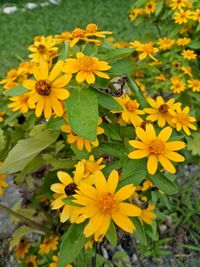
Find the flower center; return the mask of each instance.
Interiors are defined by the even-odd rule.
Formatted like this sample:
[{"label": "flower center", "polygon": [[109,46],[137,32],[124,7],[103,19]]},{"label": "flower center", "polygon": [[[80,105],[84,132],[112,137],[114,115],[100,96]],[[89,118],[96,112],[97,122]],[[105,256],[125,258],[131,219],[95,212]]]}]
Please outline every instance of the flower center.
[{"label": "flower center", "polygon": [[36,81],[35,88],[38,94],[43,96],[47,96],[50,95],[51,89],[51,83],[47,80],[38,80],[40,81]]},{"label": "flower center", "polygon": [[75,38],[80,37],[84,37],[85,35],[85,31],[83,29],[77,28],[72,32],[72,37]]},{"label": "flower center", "polygon": [[159,108],[159,112],[162,113],[167,113],[168,111],[168,105],[166,104],[162,104]]},{"label": "flower center", "polygon": [[147,52],[147,54],[152,54],[153,52],[153,48],[152,44],[144,44],[143,47],[143,51]]},{"label": "flower center", "polygon": [[83,71],[91,71],[95,70],[95,63],[92,57],[86,56],[82,57],[84,58],[79,58],[78,61],[78,65],[80,70]]},{"label": "flower center", "polygon": [[127,103],[125,105],[126,109],[130,112],[135,112],[136,111],[138,107],[138,103],[136,101],[132,101],[131,100],[127,101]]},{"label": "flower center", "polygon": [[161,140],[155,139],[154,140],[153,139],[149,145],[149,150],[150,154],[157,154],[155,155],[163,154],[165,150],[165,145]]},{"label": "flower center", "polygon": [[100,210],[103,214],[107,215],[111,214],[113,210],[116,206],[117,205],[117,201],[115,199],[115,195],[109,192],[106,192],[104,193],[99,197],[98,204]]},{"label": "flower center", "polygon": [[179,114],[177,117],[177,120],[181,123],[179,124],[186,125],[187,125],[189,121],[188,118],[188,116],[182,113],[183,114]]},{"label": "flower center", "polygon": [[72,183],[68,184],[65,188],[65,192],[67,196],[73,195],[77,192],[74,191],[77,189],[77,185],[75,183]]},{"label": "flower center", "polygon": [[86,31],[89,33],[96,33],[98,29],[97,25],[92,23],[90,24],[88,24],[86,28]]},{"label": "flower center", "polygon": [[19,97],[19,100],[21,104],[23,104],[27,103],[27,102],[29,98],[27,95],[23,95]]},{"label": "flower center", "polygon": [[44,45],[40,44],[38,47],[38,52],[41,54],[45,54],[46,52],[46,47]]}]

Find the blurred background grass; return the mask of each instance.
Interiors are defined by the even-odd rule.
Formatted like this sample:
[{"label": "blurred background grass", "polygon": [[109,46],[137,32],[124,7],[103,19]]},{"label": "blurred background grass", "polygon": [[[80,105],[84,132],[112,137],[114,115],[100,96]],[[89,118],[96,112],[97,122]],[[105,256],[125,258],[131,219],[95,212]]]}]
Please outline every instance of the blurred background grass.
[{"label": "blurred background grass", "polygon": [[[119,40],[132,40],[136,34],[136,29],[133,28],[133,25],[130,21],[128,16],[131,6],[135,0],[128,0],[126,1],[116,0],[62,0],[59,5],[51,5],[44,7],[40,7],[30,10],[22,11],[20,10],[12,14],[4,14],[0,13],[1,37],[0,38],[0,57],[1,61],[0,68],[0,79],[5,75],[6,71],[17,66],[19,62],[18,56],[26,59],[27,52],[26,48],[32,41],[34,36],[39,35],[57,34],[63,31],[69,31],[76,27],[85,27],[87,24],[92,22],[97,24],[104,30],[110,30],[114,32],[114,37]],[[21,8],[27,3],[41,3],[45,1],[41,0],[33,0],[29,1],[25,0],[0,0],[0,7],[10,6],[10,5],[15,3],[17,7]]]}]

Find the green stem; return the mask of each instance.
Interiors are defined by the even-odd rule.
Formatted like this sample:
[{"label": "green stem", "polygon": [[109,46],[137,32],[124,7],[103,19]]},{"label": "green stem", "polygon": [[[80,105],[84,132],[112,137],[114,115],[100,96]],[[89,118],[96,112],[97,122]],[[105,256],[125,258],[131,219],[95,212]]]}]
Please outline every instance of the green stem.
[{"label": "green stem", "polygon": [[134,80],[130,79],[129,79],[127,83],[127,84],[131,90],[132,92],[135,96],[139,103],[141,104],[142,108],[145,108],[148,104],[141,90]]},{"label": "green stem", "polygon": [[50,230],[45,228],[41,225],[20,214],[12,210],[1,204],[0,205],[0,210],[2,210],[4,212],[8,213],[8,214],[17,218],[26,224],[33,228],[40,230],[42,232],[50,234],[51,232]]}]

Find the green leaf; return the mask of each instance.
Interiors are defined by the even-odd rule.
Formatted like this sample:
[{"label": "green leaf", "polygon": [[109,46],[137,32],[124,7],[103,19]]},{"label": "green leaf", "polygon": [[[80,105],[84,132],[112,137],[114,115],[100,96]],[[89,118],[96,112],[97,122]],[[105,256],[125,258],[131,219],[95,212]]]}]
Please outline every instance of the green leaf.
[{"label": "green leaf", "polygon": [[84,244],[89,240],[85,238],[83,234],[83,230],[85,226],[85,223],[81,223],[83,224],[72,224],[69,228],[67,232],[65,234],[61,243],[60,250],[58,258],[58,267],[63,267],[73,262],[79,254],[84,245]]},{"label": "green leaf", "polygon": [[106,123],[108,124],[104,123],[101,125],[104,130],[104,134],[107,135],[107,136],[115,141],[121,141],[121,139],[119,133],[119,126],[117,125],[112,124],[108,123]]},{"label": "green leaf", "polygon": [[58,61],[59,60],[64,60],[62,61],[66,60],[68,53],[69,48],[69,44],[66,40],[64,43],[64,47],[60,54]]},{"label": "green leaf", "polygon": [[105,56],[101,56],[102,61],[103,60],[115,62],[119,60],[127,57],[133,53],[135,49],[133,48],[120,48],[116,49],[111,49],[108,53],[107,52]]},{"label": "green leaf", "polygon": [[59,133],[57,132],[53,132],[49,130],[43,130],[34,137],[29,138],[27,139],[19,140],[9,153],[7,157],[3,163],[0,168],[0,172],[9,174],[17,172],[23,170],[39,153],[50,145],[55,142],[58,137]]},{"label": "green leaf", "polygon": [[164,1],[165,0],[159,0],[156,5],[155,15],[158,16],[162,10],[163,9]]},{"label": "green leaf", "polygon": [[97,96],[99,105],[100,105],[105,108],[113,111],[118,111],[123,110],[122,106],[110,95],[106,93],[102,92],[98,90],[93,90],[96,95]]},{"label": "green leaf", "polygon": [[188,46],[189,48],[194,49],[200,49],[200,40],[193,40]]},{"label": "green leaf", "polygon": [[102,142],[100,146],[97,148],[95,149],[102,152],[108,155],[111,155],[117,157],[121,157],[123,153],[125,153],[123,145],[117,142]]},{"label": "green leaf", "polygon": [[198,133],[193,133],[192,135],[192,139],[188,142],[187,147],[188,150],[191,151],[192,155],[199,155],[200,157],[200,145],[199,147],[200,141],[200,133],[196,132]]},{"label": "green leaf", "polygon": [[57,118],[52,118],[47,122],[47,126],[45,126],[49,129],[58,130],[60,130],[61,126],[64,124],[66,124],[65,120],[61,117],[55,117]]},{"label": "green leaf", "polygon": [[110,71],[111,74],[114,75],[119,75],[121,76],[123,74],[127,74],[125,75],[131,76],[135,68],[135,64],[130,58],[127,58],[120,60],[112,64],[112,69]]},{"label": "green leaf", "polygon": [[138,104],[139,102],[144,109],[147,105],[148,107],[148,104],[141,90],[135,81],[131,79],[129,79],[128,84],[128,85],[130,88],[133,94],[136,98],[138,102]]},{"label": "green leaf", "polygon": [[1,152],[5,149],[7,141],[6,142],[6,137],[4,133],[3,129],[0,128],[0,152]]},{"label": "green leaf", "polygon": [[117,244],[117,235],[115,226],[113,222],[111,221],[109,228],[106,234],[106,237],[108,240],[112,245],[114,248]]},{"label": "green leaf", "polygon": [[73,202],[74,198],[73,196],[68,196],[67,198],[63,199],[62,199],[64,203],[69,205],[72,206],[76,206],[80,207],[81,206]]},{"label": "green leaf", "polygon": [[22,95],[27,92],[29,91],[21,85],[19,85],[11,89],[4,91],[4,94],[7,96],[18,96]]},{"label": "green leaf", "polygon": [[65,102],[67,110],[67,112],[69,120],[69,124],[73,131],[78,135],[86,139],[88,139],[95,142],[97,135],[98,113],[98,103],[97,98],[94,92],[93,92],[87,88],[84,88],[80,90],[75,90],[71,91],[70,96]]},{"label": "green leaf", "polygon": [[168,194],[176,194],[178,191],[177,185],[173,182],[168,179],[164,174],[160,173],[156,173],[155,175],[151,175],[149,174],[147,175],[156,187],[157,187],[165,193]]},{"label": "green leaf", "polygon": [[157,225],[156,221],[153,221],[151,225],[146,225],[145,223],[145,231],[150,238],[155,241],[158,241],[159,239],[159,235],[157,229]]},{"label": "green leaf", "polygon": [[135,233],[134,233],[136,237],[142,244],[146,246],[147,244],[147,240],[143,225],[142,224],[138,218],[131,218],[136,228],[136,229]]}]

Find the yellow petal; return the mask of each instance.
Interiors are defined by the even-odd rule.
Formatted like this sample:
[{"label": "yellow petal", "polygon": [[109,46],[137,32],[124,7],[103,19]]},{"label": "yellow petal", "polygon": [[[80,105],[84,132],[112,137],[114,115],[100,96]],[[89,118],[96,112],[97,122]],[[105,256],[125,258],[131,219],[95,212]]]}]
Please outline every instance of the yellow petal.
[{"label": "yellow petal", "polygon": [[116,212],[117,213],[112,214],[112,219],[114,220],[115,224],[119,226],[120,228],[129,233],[133,233],[133,232],[135,229],[134,225],[130,219],[128,217]]},{"label": "yellow petal", "polygon": [[40,62],[39,63],[40,67],[40,71],[42,80],[47,80],[48,78],[49,69],[47,61],[46,61],[42,58],[40,58]]},{"label": "yellow petal", "polygon": [[158,138],[158,139],[163,140],[161,141],[166,142],[170,137],[172,133],[172,128],[170,127],[166,127],[159,133]]},{"label": "yellow petal", "polygon": [[59,194],[65,194],[65,185],[64,185],[60,183],[54,183],[56,184],[52,184],[51,187],[51,191],[52,191]]},{"label": "yellow petal", "polygon": [[88,84],[91,84],[95,82],[95,77],[93,73],[91,72],[87,72],[87,74],[85,76],[86,80]]},{"label": "yellow petal", "polygon": [[95,233],[101,226],[103,222],[104,218],[104,216],[102,216],[99,214],[97,214],[97,215],[91,218],[89,222],[84,229],[84,234],[87,238],[88,237]]},{"label": "yellow petal", "polygon": [[58,171],[57,174],[58,177],[62,184],[63,183],[65,186],[73,182],[73,180],[69,174],[65,172],[61,171]]},{"label": "yellow petal", "polygon": [[134,140],[130,140],[129,143],[132,147],[139,149],[145,150],[147,147],[145,144],[140,141]]},{"label": "yellow petal", "polygon": [[104,236],[105,236],[110,224],[111,217],[109,216],[105,216],[103,222],[96,233],[94,233],[94,237],[95,241],[101,241]]},{"label": "yellow petal", "polygon": [[118,172],[115,170],[113,170],[110,174],[108,178],[107,183],[108,191],[112,193],[114,193],[116,189],[118,184],[119,178]]},{"label": "yellow petal", "polygon": [[167,158],[162,155],[159,155],[158,158],[160,162],[164,169],[171,173],[175,173],[176,171],[176,170],[174,166]]},{"label": "yellow petal", "polygon": [[122,201],[127,199],[132,196],[135,190],[135,187],[133,185],[129,184],[130,185],[127,185],[119,189],[115,194],[117,200]]},{"label": "yellow petal", "polygon": [[35,85],[36,81],[32,80],[25,80],[23,83],[23,87],[28,88],[26,89],[34,90],[35,89]]},{"label": "yellow petal", "polygon": [[149,155],[149,152],[146,150],[137,150],[130,152],[128,155],[129,158],[134,159],[140,159],[145,157]]},{"label": "yellow petal", "polygon": [[44,97],[42,96],[40,96],[37,103],[35,113],[37,117],[40,117],[43,111],[44,107]]},{"label": "yellow petal", "polygon": [[185,147],[185,143],[181,141],[172,141],[165,144],[166,151],[167,150],[172,150],[170,151],[180,150],[184,148]]},{"label": "yellow petal", "polygon": [[166,157],[170,160],[177,162],[182,162],[186,159],[184,157],[176,152],[170,151],[169,151],[165,153],[165,157]]},{"label": "yellow petal", "polygon": [[66,74],[64,75],[63,75],[58,78],[52,83],[52,87],[60,88],[64,87],[68,84],[71,79],[72,75],[70,74]]},{"label": "yellow petal", "polygon": [[64,62],[61,60],[59,60],[54,66],[50,73],[49,78],[48,77],[49,81],[53,82],[51,81],[53,81],[58,77],[61,72],[63,65]]},{"label": "yellow petal", "polygon": [[66,205],[66,203],[62,211],[60,216],[60,220],[62,223],[66,222],[69,218],[71,214],[71,208],[72,208],[70,205]]},{"label": "yellow petal", "polygon": [[158,166],[158,160],[156,156],[154,155],[150,155],[148,160],[147,163],[147,169],[149,173],[153,175],[153,173],[154,175],[156,171]]},{"label": "yellow petal", "polygon": [[102,192],[106,192],[107,190],[107,185],[106,180],[104,175],[101,171],[97,171],[95,175],[96,177],[95,186],[97,190],[97,191]]},{"label": "yellow petal", "polygon": [[141,209],[138,207],[134,205],[127,203],[120,203],[119,208],[119,213],[124,215],[127,216],[139,216],[141,213]]}]

